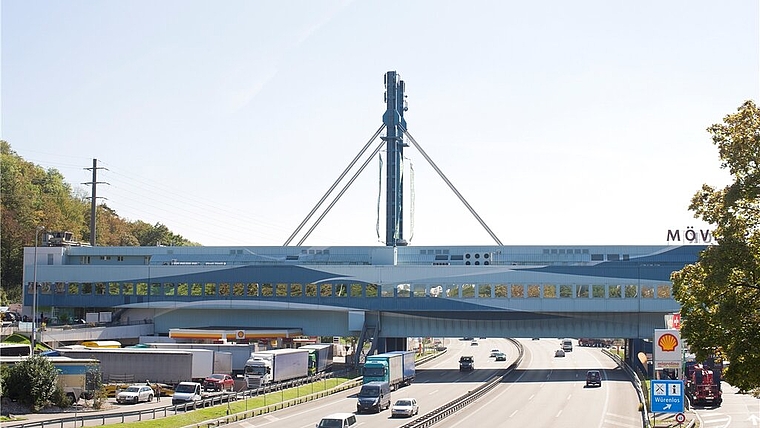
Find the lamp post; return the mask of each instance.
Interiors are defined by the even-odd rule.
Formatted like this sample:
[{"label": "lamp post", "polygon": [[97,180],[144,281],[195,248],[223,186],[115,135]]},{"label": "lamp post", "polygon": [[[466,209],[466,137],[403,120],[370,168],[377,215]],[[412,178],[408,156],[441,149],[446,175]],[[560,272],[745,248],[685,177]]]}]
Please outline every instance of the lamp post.
[{"label": "lamp post", "polygon": [[33,297],[32,320],[32,338],[31,342],[32,346],[32,355],[36,347],[37,321],[36,322],[37,300],[37,256],[38,236],[40,231],[44,230],[44,226],[38,226],[35,231],[35,236],[33,264]]}]

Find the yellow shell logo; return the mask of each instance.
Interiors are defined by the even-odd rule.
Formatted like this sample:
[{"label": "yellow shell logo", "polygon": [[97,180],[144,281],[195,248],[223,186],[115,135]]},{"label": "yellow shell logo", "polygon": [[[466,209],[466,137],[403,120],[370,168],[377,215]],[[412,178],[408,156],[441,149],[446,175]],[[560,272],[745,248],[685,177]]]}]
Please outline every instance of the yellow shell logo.
[{"label": "yellow shell logo", "polygon": [[672,334],[668,333],[663,335],[662,335],[658,341],[658,346],[660,346],[663,351],[670,352],[674,351],[678,344],[678,339]]}]

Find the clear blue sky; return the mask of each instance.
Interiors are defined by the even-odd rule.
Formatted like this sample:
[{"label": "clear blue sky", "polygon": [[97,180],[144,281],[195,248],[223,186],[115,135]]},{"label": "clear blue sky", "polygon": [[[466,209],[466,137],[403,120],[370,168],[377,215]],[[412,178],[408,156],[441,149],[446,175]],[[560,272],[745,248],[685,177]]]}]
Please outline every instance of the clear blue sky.
[{"label": "clear blue sky", "polygon": [[[730,182],[706,128],[760,93],[760,14],[757,0],[635,1],[225,1],[48,1],[2,0],[2,136],[20,156],[45,168],[57,168],[75,188],[88,195],[93,157],[100,165],[98,196],[123,218],[163,224],[188,239],[207,245],[281,245],[382,123],[384,72],[395,69],[406,83],[408,130],[504,244],[665,244],[667,229],[707,228],[687,210],[691,197],[704,183],[722,187]],[[406,149],[406,183],[414,182],[414,215],[406,220],[406,237],[414,245],[491,244],[495,243],[415,149]],[[306,245],[381,245],[377,232],[379,169],[375,159],[306,241]]]}]

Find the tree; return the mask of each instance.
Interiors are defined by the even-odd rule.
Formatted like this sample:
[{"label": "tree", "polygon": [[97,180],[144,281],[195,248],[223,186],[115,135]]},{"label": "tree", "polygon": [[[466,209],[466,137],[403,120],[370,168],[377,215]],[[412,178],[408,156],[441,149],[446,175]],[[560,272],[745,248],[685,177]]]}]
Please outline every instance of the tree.
[{"label": "tree", "polygon": [[52,399],[57,387],[57,372],[55,366],[48,358],[40,356],[30,356],[10,367],[6,375],[2,377],[3,382],[2,391],[11,398],[15,399],[37,411],[45,406]]},{"label": "tree", "polygon": [[728,168],[735,181],[721,190],[705,184],[693,197],[689,208],[695,215],[714,226],[713,237],[718,245],[709,246],[701,255],[698,262],[672,274],[675,299],[681,304],[682,334],[699,361],[717,353],[730,362],[724,378],[742,391],[760,387],[760,111],[753,101],[746,101],[735,113],[725,117],[722,124],[715,124],[707,129],[718,148],[722,168]]}]

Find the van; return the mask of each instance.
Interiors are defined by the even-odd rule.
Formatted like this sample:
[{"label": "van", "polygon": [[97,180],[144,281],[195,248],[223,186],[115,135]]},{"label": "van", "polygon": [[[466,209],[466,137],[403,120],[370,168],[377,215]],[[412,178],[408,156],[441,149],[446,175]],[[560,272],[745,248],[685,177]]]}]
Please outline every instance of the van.
[{"label": "van", "polygon": [[357,404],[357,413],[361,413],[364,411],[370,411],[379,412],[382,410],[390,408],[391,404],[391,400],[390,387],[388,382],[378,381],[372,381],[363,385],[358,395]]},{"label": "van", "polygon": [[180,382],[174,390],[172,398],[172,404],[175,405],[187,403],[192,403],[202,400],[202,387],[200,383],[194,382]]},{"label": "van", "polygon": [[356,418],[354,414],[350,413],[334,413],[322,418],[320,422],[316,426],[316,428],[345,428],[350,427],[356,424]]},{"label": "van", "polygon": [[562,343],[562,350],[565,352],[571,352],[573,347],[572,344],[573,343],[569,340],[564,340]]}]

